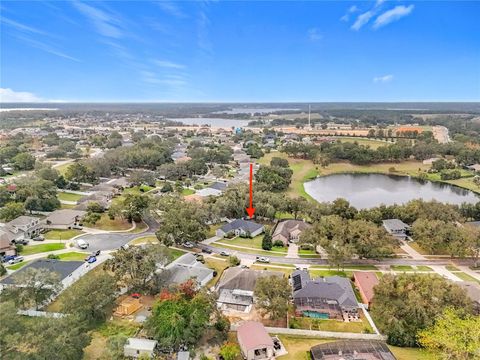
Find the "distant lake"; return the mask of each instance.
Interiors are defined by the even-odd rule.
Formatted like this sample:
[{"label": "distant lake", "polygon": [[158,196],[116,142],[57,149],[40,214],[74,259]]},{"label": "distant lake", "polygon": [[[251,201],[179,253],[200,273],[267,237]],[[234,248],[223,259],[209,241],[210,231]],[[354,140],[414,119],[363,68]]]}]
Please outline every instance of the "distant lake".
[{"label": "distant lake", "polygon": [[231,110],[217,111],[213,113],[220,114],[255,114],[253,113],[262,114],[267,114],[282,111],[297,111],[300,109],[284,108],[232,108]]},{"label": "distant lake", "polygon": [[351,205],[359,209],[374,207],[383,204],[388,205],[405,203],[411,200],[421,198],[427,201],[434,200],[441,202],[455,204],[460,204],[464,202],[473,203],[480,201],[480,197],[471,191],[447,184],[419,180],[404,176],[399,176],[376,174],[337,174],[318,178],[304,184],[305,191],[316,200],[320,202],[330,202],[338,198],[344,198],[349,201]]},{"label": "distant lake", "polygon": [[219,118],[174,118],[169,120],[181,122],[187,125],[208,125],[214,127],[221,127],[225,128],[238,127],[246,127],[250,121],[248,120],[225,119]]}]

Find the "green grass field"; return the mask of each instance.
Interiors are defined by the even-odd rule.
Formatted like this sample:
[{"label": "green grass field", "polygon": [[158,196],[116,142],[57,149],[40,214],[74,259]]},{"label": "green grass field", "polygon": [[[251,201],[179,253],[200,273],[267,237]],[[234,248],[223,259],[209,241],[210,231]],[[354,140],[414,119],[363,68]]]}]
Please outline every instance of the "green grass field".
[{"label": "green grass field", "polygon": [[84,253],[76,252],[70,252],[66,253],[58,254],[59,260],[66,261],[84,261],[85,257],[88,256]]},{"label": "green grass field", "polygon": [[8,269],[13,270],[17,270],[21,268],[29,263],[29,261],[24,261],[13,265],[7,266]]},{"label": "green grass field", "polygon": [[24,246],[21,255],[25,256],[39,253],[48,252],[57,250],[61,250],[65,248],[65,244],[61,243],[48,243],[46,244],[34,245],[30,245]]},{"label": "green grass field", "polygon": [[478,280],[472,276],[466,273],[462,272],[455,272],[454,275],[465,281],[471,282],[475,282],[479,284],[480,284],[480,280]]},{"label": "green grass field", "polygon": [[84,233],[83,231],[74,229],[63,230],[61,229],[53,229],[44,234],[45,239],[50,240],[68,240],[76,236]]},{"label": "green grass field", "polygon": [[57,198],[61,201],[69,201],[76,202],[82,198],[84,196],[82,195],[76,194],[68,192],[58,192],[57,194]]},{"label": "green grass field", "polygon": [[411,267],[413,266],[405,265],[392,265],[391,268],[392,270],[397,271],[413,271],[415,270]]},{"label": "green grass field", "polygon": [[183,188],[181,193],[184,197],[185,196],[191,195],[195,193],[195,190],[188,188]]},{"label": "green grass field", "polygon": [[129,230],[132,226],[133,225],[126,220],[119,217],[114,218],[116,219],[111,220],[106,213],[102,213],[100,220],[94,225],[91,225],[87,224],[87,226],[97,229],[109,231],[124,231]]}]

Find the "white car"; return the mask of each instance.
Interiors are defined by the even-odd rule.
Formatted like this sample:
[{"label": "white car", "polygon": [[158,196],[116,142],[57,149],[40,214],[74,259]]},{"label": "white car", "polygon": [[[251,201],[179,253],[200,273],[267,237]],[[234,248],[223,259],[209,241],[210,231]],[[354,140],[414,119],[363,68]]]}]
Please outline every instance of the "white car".
[{"label": "white car", "polygon": [[77,239],[76,242],[77,246],[81,249],[87,249],[89,245],[86,241],[81,239]]},{"label": "white car", "polygon": [[255,259],[259,262],[265,263],[269,263],[270,261],[271,260],[267,257],[258,257]]},{"label": "white car", "polygon": [[14,264],[19,263],[24,261],[24,257],[20,256],[18,256],[14,258],[9,260],[8,263],[10,264]]},{"label": "white car", "polygon": [[193,244],[189,242],[186,242],[182,245],[186,248],[193,248],[194,246]]},{"label": "white car", "polygon": [[220,255],[224,256],[228,256],[231,254],[229,252],[225,251],[221,251]]}]

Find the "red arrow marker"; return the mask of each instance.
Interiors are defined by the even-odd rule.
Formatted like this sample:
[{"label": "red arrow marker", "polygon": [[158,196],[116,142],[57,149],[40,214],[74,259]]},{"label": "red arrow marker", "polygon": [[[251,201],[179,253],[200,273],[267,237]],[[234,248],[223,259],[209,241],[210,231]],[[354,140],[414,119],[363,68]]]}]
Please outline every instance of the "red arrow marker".
[{"label": "red arrow marker", "polygon": [[250,163],[250,172],[249,191],[249,206],[246,210],[250,218],[254,217],[255,209],[253,206],[253,183],[252,185],[253,177],[253,165],[254,164]]}]

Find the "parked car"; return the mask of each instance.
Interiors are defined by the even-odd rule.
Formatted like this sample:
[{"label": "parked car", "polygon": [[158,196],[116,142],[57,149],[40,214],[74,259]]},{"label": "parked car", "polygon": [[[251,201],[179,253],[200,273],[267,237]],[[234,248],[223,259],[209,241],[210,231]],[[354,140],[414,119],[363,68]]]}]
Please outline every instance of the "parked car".
[{"label": "parked car", "polygon": [[77,246],[81,249],[87,249],[89,245],[86,241],[81,239],[77,239],[76,242]]},{"label": "parked car", "polygon": [[226,251],[221,251],[220,255],[223,256],[230,256],[230,254]]},{"label": "parked car", "polygon": [[127,244],[123,245],[120,247],[120,249],[125,250],[127,250],[129,247],[129,245]]},{"label": "parked car", "polygon": [[141,294],[137,293],[132,293],[131,296],[132,298],[139,299],[141,296]]},{"label": "parked car", "polygon": [[84,260],[87,262],[89,262],[91,258],[95,258],[95,255],[88,255]]},{"label": "parked car", "polygon": [[204,248],[203,247],[202,252],[208,254],[212,254],[213,251],[212,250],[207,248]]},{"label": "parked car", "polygon": [[44,236],[40,235],[36,236],[31,239],[34,241],[43,241],[45,240]]},{"label": "parked car", "polygon": [[90,256],[86,259],[87,263],[91,264],[97,261],[97,258],[94,256]]},{"label": "parked car", "polygon": [[95,251],[93,251],[90,256],[95,256],[95,257],[100,255],[101,251],[99,250]]},{"label": "parked car", "polygon": [[16,239],[15,244],[28,245],[29,241],[28,239],[19,239],[21,240],[17,240]]},{"label": "parked car", "polygon": [[194,246],[193,244],[189,242],[186,242],[182,245],[186,248],[193,248]]},{"label": "parked car", "polygon": [[83,230],[83,225],[79,224],[78,225],[74,225],[70,227],[73,229],[80,230]]},{"label": "parked car", "polygon": [[281,344],[279,338],[275,336],[276,337],[272,337],[272,340],[274,345],[274,349],[276,350],[280,350],[281,348]]},{"label": "parked car", "polygon": [[9,260],[8,263],[10,264],[14,264],[19,263],[24,261],[24,257],[22,256],[18,256],[14,257],[15,258]]},{"label": "parked car", "polygon": [[8,262],[10,260],[15,258],[17,256],[13,255],[6,255],[2,257],[1,260],[3,262]]},{"label": "parked car", "polygon": [[257,256],[256,261],[264,263],[269,263],[270,261],[271,260],[267,257],[258,257]]}]

